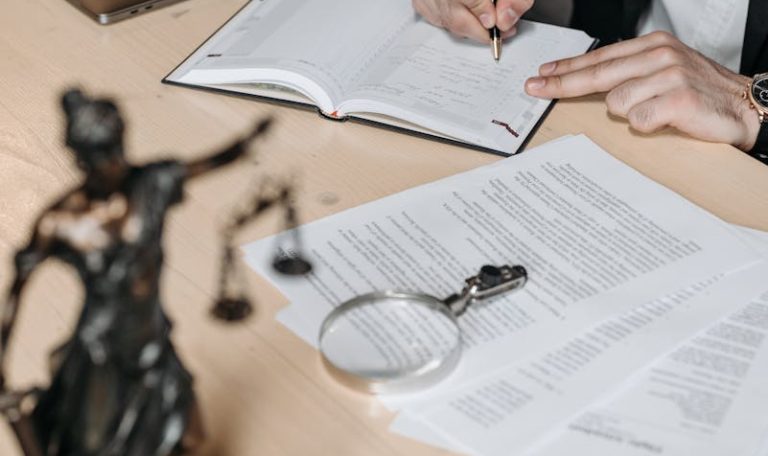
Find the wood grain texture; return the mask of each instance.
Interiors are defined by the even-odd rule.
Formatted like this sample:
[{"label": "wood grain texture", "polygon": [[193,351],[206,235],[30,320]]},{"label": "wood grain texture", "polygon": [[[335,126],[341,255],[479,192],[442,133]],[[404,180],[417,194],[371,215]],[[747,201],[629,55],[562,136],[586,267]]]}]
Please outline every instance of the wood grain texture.
[{"label": "wood grain texture", "polygon": [[[305,222],[411,187],[496,161],[498,157],[351,123],[339,124],[323,120],[314,113],[160,84],[162,78],[243,4],[243,0],[190,0],[110,26],[99,26],[62,0],[4,0],[0,23],[0,283],[4,290],[12,275],[11,254],[27,240],[29,228],[44,205],[79,180],[69,152],[63,146],[63,119],[57,99],[65,89],[77,84],[90,94],[111,96],[118,100],[128,124],[126,143],[129,159],[139,162],[170,156],[190,159],[227,143],[264,114],[277,118],[276,130],[252,151],[259,164],[244,163],[190,185],[183,205],[172,212],[166,232],[167,263],[162,288],[167,309],[175,323],[173,339],[188,368],[194,373],[208,437],[202,455],[441,455],[449,453],[388,433],[387,426],[392,416],[373,399],[346,390],[332,382],[322,370],[316,352],[274,321],[274,315],[287,301],[255,273],[247,276],[256,302],[256,314],[247,323],[231,326],[212,321],[207,315],[214,294],[219,255],[217,231],[229,209],[262,176],[294,175],[300,184],[300,205]],[[531,143],[535,145],[565,134],[586,133],[620,160],[729,221],[768,231],[768,168],[732,148],[685,139],[671,132],[647,136],[632,133],[625,122],[608,117],[600,96],[559,103]],[[26,292],[10,360],[10,379],[14,386],[46,382],[46,353],[70,332],[80,305],[81,290],[70,270],[52,262],[36,273]],[[279,229],[276,218],[244,231],[239,242],[253,241]],[[18,454],[9,430],[3,423],[0,427],[0,455]]]}]

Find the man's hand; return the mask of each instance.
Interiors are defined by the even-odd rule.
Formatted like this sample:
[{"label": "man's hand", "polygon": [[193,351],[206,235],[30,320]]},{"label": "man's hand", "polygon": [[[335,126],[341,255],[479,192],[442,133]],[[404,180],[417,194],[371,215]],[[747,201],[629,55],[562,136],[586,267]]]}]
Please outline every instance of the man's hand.
[{"label": "man's hand", "polygon": [[522,15],[531,8],[534,0],[498,0],[495,9],[491,0],[413,0],[413,6],[415,10],[433,25],[444,28],[457,36],[466,37],[483,42],[489,42],[488,29],[497,26],[502,33],[502,38],[513,36],[516,32],[516,25]]},{"label": "man's hand", "polygon": [[626,118],[634,129],[647,134],[670,126],[699,139],[730,144],[745,150],[751,149],[757,136],[759,122],[756,114],[741,96],[750,79],[732,72],[685,45],[668,33],[656,32],[641,37],[607,46],[578,57],[548,63],[540,66],[539,75],[526,81],[525,88],[529,95],[547,99],[576,97],[593,93],[607,92],[606,101],[609,113]]}]

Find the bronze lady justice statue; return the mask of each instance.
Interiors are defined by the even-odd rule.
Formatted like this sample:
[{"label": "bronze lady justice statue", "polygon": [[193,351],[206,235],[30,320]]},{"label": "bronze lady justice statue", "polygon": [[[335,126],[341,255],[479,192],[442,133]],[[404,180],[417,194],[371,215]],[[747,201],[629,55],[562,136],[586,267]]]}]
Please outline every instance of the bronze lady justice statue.
[{"label": "bronze lady justice statue", "polygon": [[[158,288],[163,257],[161,238],[167,209],[181,200],[183,185],[189,180],[242,157],[249,142],[267,129],[269,121],[260,122],[249,135],[217,154],[191,162],[161,161],[135,167],[126,162],[123,152],[123,123],[115,105],[108,100],[90,99],[75,89],[62,96],[67,119],[66,140],[85,176],[84,182],[46,210],[37,222],[30,243],[15,256],[17,274],[2,313],[0,332],[0,409],[9,419],[27,455],[164,455],[185,452],[193,442],[197,417],[191,377],[180,362],[169,339],[170,324],[161,307]],[[56,257],[75,267],[85,287],[85,302],[73,337],[51,356],[52,380],[49,389],[15,395],[5,390],[2,369],[22,290],[32,270],[48,257]],[[29,417],[21,408],[21,398],[31,394],[38,399]]]}]

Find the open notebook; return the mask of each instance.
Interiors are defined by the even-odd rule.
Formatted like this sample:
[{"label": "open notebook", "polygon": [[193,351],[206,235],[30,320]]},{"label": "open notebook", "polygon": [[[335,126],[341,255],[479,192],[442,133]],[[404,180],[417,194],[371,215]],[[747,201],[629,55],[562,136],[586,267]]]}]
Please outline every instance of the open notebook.
[{"label": "open notebook", "polygon": [[410,0],[291,0],[253,0],[247,4],[191,55],[165,78],[164,82],[256,96],[316,108],[330,119],[363,121],[463,144],[505,155],[512,155],[523,146],[551,105],[551,101],[532,98],[524,93],[523,84],[526,78],[536,74],[539,64],[582,53],[593,47],[594,40],[581,31],[525,21],[519,25],[518,35],[504,42],[500,62],[493,61],[489,46],[454,37],[419,18],[413,11]]}]

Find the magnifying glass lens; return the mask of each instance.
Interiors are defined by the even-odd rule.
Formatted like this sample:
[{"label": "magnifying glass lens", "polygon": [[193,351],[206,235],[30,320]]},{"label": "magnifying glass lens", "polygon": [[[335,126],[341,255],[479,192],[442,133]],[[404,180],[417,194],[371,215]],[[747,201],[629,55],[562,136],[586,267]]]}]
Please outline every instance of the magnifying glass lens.
[{"label": "magnifying glass lens", "polygon": [[461,335],[458,325],[440,301],[429,297],[404,293],[381,293],[358,297],[337,309],[328,317],[321,330],[319,344],[325,360],[335,368],[369,385],[361,388],[377,392],[387,392],[386,384],[404,386],[409,383],[422,383],[431,377],[450,372],[458,360],[461,348]]}]

